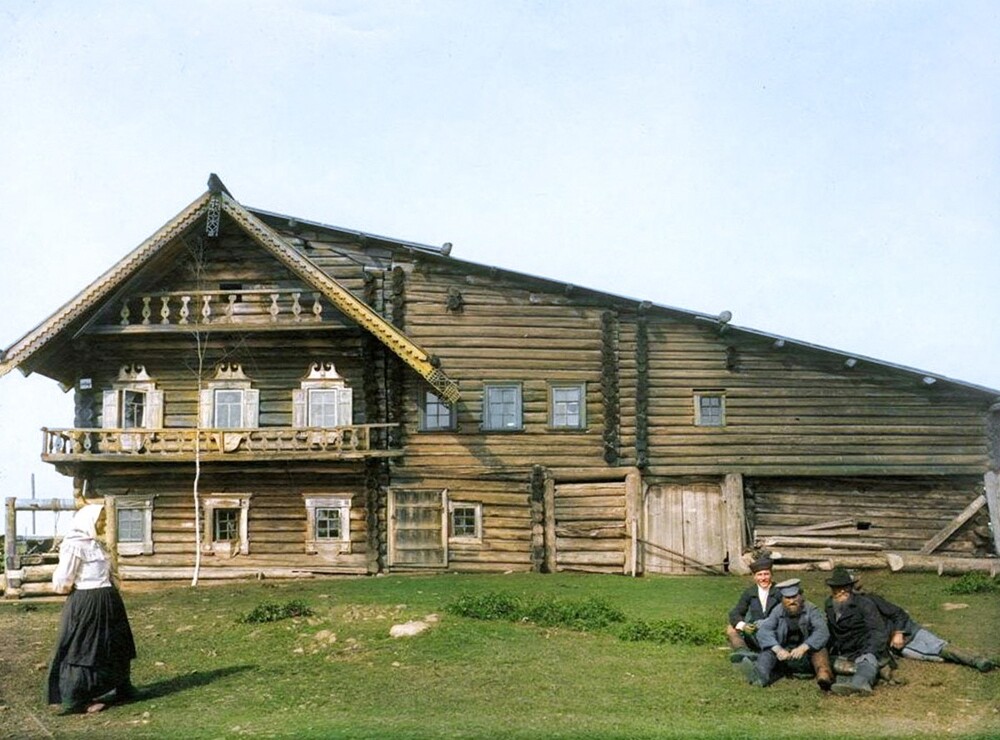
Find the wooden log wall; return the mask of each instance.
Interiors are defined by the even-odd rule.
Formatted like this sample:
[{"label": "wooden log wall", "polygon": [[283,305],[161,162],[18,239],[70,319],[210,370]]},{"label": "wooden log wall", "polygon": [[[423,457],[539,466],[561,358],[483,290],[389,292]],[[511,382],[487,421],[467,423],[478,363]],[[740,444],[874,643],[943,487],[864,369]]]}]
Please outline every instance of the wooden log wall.
[{"label": "wooden log wall", "polygon": [[[525,470],[536,464],[551,467],[604,467],[605,437],[602,386],[602,337],[605,330],[601,305],[582,305],[571,296],[527,290],[524,286],[504,280],[456,273],[443,266],[422,263],[408,273],[405,331],[417,344],[434,350],[448,374],[457,380],[462,393],[457,405],[457,429],[445,432],[419,432],[417,402],[426,385],[411,373],[407,375],[406,406],[406,468],[433,470],[444,466],[457,472]],[[485,382],[514,382],[522,384],[523,430],[514,432],[481,432],[483,388]],[[549,386],[550,382],[586,382],[586,428],[582,430],[549,430]],[[460,310],[449,309],[449,291],[458,285],[462,298]]]},{"label": "wooden log wall", "polygon": [[[865,366],[863,361],[848,369],[841,360],[818,354],[811,356],[720,333],[709,324],[704,327],[660,317],[649,321],[649,474],[659,476],[740,472],[758,475],[982,475],[988,461],[984,430],[987,403],[962,389],[923,385],[920,378]],[[725,427],[694,427],[693,393],[698,390],[719,391],[725,394]],[[632,438],[633,411],[623,401],[623,442]],[[622,358],[629,355],[631,340],[623,326]]]},{"label": "wooden log wall", "polygon": [[[925,477],[887,479],[869,478],[753,478],[745,481],[745,486],[754,503],[753,530],[758,547],[780,552],[783,560],[836,558],[837,554],[860,553],[879,555],[893,551],[918,551],[982,494],[982,480],[971,477]],[[935,554],[965,557],[981,557],[987,554],[990,543],[985,510],[981,510],[935,549]]]},{"label": "wooden log wall", "polygon": [[[328,466],[317,465],[312,469],[298,467],[294,473],[283,469],[240,469],[234,466],[204,468],[199,488],[201,500],[213,495],[252,494],[249,509],[249,553],[230,556],[202,554],[202,567],[206,569],[242,569],[285,568],[309,572],[362,574],[369,572],[369,526],[364,475],[360,466],[348,472]],[[90,479],[89,495],[99,497],[112,495],[126,501],[130,494],[155,494],[153,513],[153,555],[120,556],[119,563],[133,569],[169,569],[189,566],[193,563],[195,527],[192,487],[193,470],[189,465],[158,467],[156,477],[148,477],[148,469],[116,470],[114,474],[95,475]],[[305,495],[350,497],[350,551],[338,554],[307,553]],[[212,524],[203,520],[202,528]]]},{"label": "wooden log wall", "polygon": [[562,571],[576,571],[623,574],[627,550],[631,546],[626,519],[626,489],[624,481],[601,483],[556,483],[554,502],[556,569]]}]

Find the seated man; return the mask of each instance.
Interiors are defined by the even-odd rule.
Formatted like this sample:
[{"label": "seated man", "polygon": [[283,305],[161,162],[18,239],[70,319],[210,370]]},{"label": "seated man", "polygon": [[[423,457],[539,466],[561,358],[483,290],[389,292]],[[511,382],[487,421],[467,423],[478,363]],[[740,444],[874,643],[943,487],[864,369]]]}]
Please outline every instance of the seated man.
[{"label": "seated man", "polygon": [[731,658],[732,662],[738,663],[746,657],[753,657],[761,649],[755,636],[758,624],[782,601],[772,581],[772,562],[769,558],[763,557],[753,561],[749,566],[756,584],[743,591],[737,603],[729,613],[729,621],[726,629],[728,642],[733,651]]},{"label": "seated man", "polygon": [[864,594],[872,601],[887,624],[890,648],[905,657],[918,660],[933,661],[946,661],[968,666],[983,672],[989,672],[997,665],[990,659],[953,646],[949,643],[915,622],[906,611],[897,605],[873,593]]},{"label": "seated man", "polygon": [[822,691],[829,691],[834,680],[826,647],[829,637],[829,632],[825,617],[815,605],[805,600],[801,587],[800,579],[790,579],[777,584],[782,601],[760,624],[756,637],[762,649],[755,661],[745,658],[741,666],[750,684],[766,687],[782,674],[814,674]]},{"label": "seated man", "polygon": [[870,694],[878,676],[880,659],[888,657],[888,633],[886,624],[874,603],[867,596],[854,592],[855,579],[844,567],[836,567],[826,582],[832,591],[825,603],[825,612],[830,633],[829,653],[837,664],[839,658],[853,662],[854,674],[848,682],[836,682],[831,689],[837,694]]}]

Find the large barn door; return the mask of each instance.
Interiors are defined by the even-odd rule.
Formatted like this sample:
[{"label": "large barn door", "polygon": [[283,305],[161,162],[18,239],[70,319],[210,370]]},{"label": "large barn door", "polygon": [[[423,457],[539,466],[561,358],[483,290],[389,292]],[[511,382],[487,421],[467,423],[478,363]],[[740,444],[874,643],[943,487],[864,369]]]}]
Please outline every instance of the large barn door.
[{"label": "large barn door", "polygon": [[714,483],[658,484],[650,487],[645,496],[644,516],[645,522],[642,549],[645,573],[687,574],[723,571],[726,554],[725,537],[725,510],[721,485]]},{"label": "large barn door", "polygon": [[441,568],[447,566],[447,534],[445,513],[447,509],[446,490],[400,490],[392,489],[389,496],[388,557],[389,566]]}]

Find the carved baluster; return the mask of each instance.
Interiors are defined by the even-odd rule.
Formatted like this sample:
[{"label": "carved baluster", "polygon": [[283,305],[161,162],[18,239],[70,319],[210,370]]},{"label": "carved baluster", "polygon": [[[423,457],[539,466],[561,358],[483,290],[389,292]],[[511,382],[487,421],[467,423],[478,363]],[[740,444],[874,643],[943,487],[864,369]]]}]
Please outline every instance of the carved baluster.
[{"label": "carved baluster", "polygon": [[301,292],[292,292],[293,301],[292,308],[292,312],[294,316],[294,320],[298,322],[301,320],[302,307],[300,303]]},{"label": "carved baluster", "polygon": [[314,292],[312,294],[314,301],[312,308],[312,312],[317,320],[321,320],[322,306],[320,302],[320,293]]},{"label": "carved baluster", "polygon": [[150,324],[151,310],[151,305],[150,307],[151,300],[151,296],[143,296],[142,300],[143,304],[142,311],[141,311],[143,319],[141,324],[146,325]]},{"label": "carved baluster", "polygon": [[161,320],[160,324],[169,324],[170,309],[168,305],[169,301],[169,296],[161,296],[162,306],[160,310]]},{"label": "carved baluster", "polygon": [[228,302],[225,311],[226,316],[230,321],[234,321],[235,308],[235,304],[238,296],[235,294],[228,294]]},{"label": "carved baluster", "polygon": [[120,313],[121,320],[120,323],[123,327],[129,325],[130,311],[127,300],[122,302],[122,307]]},{"label": "carved baluster", "polygon": [[179,312],[180,318],[178,324],[187,324],[190,313],[189,304],[191,297],[189,296],[182,296],[181,301],[183,302]]},{"label": "carved baluster", "polygon": [[202,297],[203,305],[201,311],[202,318],[204,323],[208,323],[210,319],[211,313],[211,308],[210,304],[211,296],[205,293]]},{"label": "carved baluster", "polygon": [[85,454],[91,453],[93,449],[93,441],[92,432],[87,431],[83,433],[83,449]]},{"label": "carved baluster", "polygon": [[268,310],[271,316],[271,321],[276,321],[280,310],[278,303],[279,293],[271,293],[270,296],[271,300],[271,304]]}]

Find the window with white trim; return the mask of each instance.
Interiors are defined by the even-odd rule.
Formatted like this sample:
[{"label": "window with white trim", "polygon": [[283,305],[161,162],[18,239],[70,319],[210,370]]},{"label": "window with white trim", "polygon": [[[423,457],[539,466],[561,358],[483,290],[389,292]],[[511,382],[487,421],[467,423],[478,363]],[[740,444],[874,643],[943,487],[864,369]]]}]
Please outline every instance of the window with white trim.
[{"label": "window with white trim", "polygon": [[563,384],[552,383],[549,387],[549,424],[551,429],[580,429],[585,428],[585,383]]},{"label": "window with white trim", "polygon": [[448,504],[449,516],[449,522],[448,533],[450,541],[457,541],[480,542],[482,538],[482,503],[455,501],[449,500]]},{"label": "window with white trim", "polygon": [[297,428],[315,427],[320,428],[328,428],[353,425],[353,390],[348,387],[344,378],[338,374],[332,362],[316,362],[311,365],[307,376],[301,381],[299,389],[293,390],[293,426]]},{"label": "window with white trim", "polygon": [[304,498],[306,513],[306,532],[305,545],[307,553],[338,553],[350,551],[350,496],[315,496],[311,495]]},{"label": "window with white trim", "polygon": [[250,550],[248,511],[252,494],[212,494],[202,498],[202,552],[229,556],[249,554]]},{"label": "window with white trim", "polygon": [[114,497],[114,508],[116,515],[116,548],[119,555],[129,556],[153,554],[152,523],[154,494],[142,494],[123,497]]},{"label": "window with white trim", "polygon": [[694,392],[694,415],[695,425],[702,426],[720,427],[725,426],[725,395],[721,392]]},{"label": "window with white trim", "polygon": [[522,412],[522,391],[520,383],[486,383],[484,387],[483,397],[482,428],[489,431],[517,431],[523,429]]},{"label": "window with white trim", "polygon": [[199,420],[202,428],[215,429],[252,429],[258,427],[259,409],[259,390],[252,388],[251,380],[245,376],[239,363],[224,363],[217,366],[214,378],[207,383],[200,396]]},{"label": "window with white trim", "polygon": [[455,410],[453,406],[431,390],[424,390],[422,398],[422,402],[419,409],[420,413],[420,431],[426,431],[455,430]]},{"label": "window with white trim", "polygon": [[163,392],[156,389],[156,385],[141,365],[125,365],[120,370],[117,380],[112,383],[112,388],[103,392],[101,427],[107,429],[148,429],[163,428]]}]

